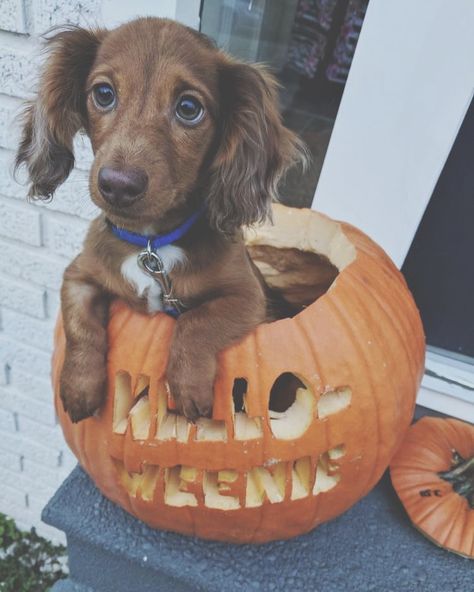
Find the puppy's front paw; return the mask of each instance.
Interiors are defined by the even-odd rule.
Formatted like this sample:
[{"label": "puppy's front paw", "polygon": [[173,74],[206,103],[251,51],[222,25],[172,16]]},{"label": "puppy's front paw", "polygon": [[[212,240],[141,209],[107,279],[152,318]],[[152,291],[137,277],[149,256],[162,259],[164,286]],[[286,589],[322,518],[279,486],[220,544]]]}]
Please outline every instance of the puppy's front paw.
[{"label": "puppy's front paw", "polygon": [[102,405],[106,399],[107,377],[106,368],[105,364],[97,362],[97,358],[88,360],[88,357],[75,360],[67,357],[61,373],[60,382],[60,395],[64,409],[68,414],[73,422],[76,423],[84,419],[93,415]]},{"label": "puppy's front paw", "polygon": [[200,417],[211,417],[213,404],[213,389],[216,370],[216,364],[215,359],[210,358],[195,365],[185,364],[180,364],[178,356],[171,356],[167,371],[167,378],[171,393],[176,404],[177,410],[190,420],[194,422]]}]

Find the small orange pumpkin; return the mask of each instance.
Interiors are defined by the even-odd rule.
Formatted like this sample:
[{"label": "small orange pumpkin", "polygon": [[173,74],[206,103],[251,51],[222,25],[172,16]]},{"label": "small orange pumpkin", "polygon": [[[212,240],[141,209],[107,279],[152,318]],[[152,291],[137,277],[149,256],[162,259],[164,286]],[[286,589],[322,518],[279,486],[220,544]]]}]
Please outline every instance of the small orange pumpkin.
[{"label": "small orange pumpkin", "polygon": [[392,483],[412,522],[421,532],[436,544],[468,558],[474,559],[474,426],[458,420],[424,417],[409,429],[402,445],[393,460],[390,467]]},{"label": "small orange pumpkin", "polygon": [[175,413],[167,393],[164,373],[175,320],[161,313],[151,318],[132,311],[119,301],[113,304],[109,321],[108,396],[100,415],[72,425],[60,402],[57,384],[64,358],[65,339],[60,318],[57,327],[53,374],[57,411],[67,442],[87,472],[105,495],[151,526],[209,538],[237,542],[259,542],[295,536],[341,514],[377,484],[410,423],[424,362],[424,337],[418,311],[402,277],[385,253],[360,231],[309,210],[296,210],[276,205],[274,213],[275,225],[248,231],[247,239],[252,257],[274,289],[283,292],[291,306],[301,309],[294,317],[263,325],[220,354],[212,419],[199,419],[194,426]]}]

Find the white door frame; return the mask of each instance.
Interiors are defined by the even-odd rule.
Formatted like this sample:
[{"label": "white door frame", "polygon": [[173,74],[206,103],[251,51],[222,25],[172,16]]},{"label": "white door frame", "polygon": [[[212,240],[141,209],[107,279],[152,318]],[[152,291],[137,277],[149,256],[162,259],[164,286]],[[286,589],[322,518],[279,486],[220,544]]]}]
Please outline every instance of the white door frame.
[{"label": "white door frame", "polygon": [[[470,0],[399,0],[395,3],[384,0],[370,0],[366,15],[313,202],[313,207],[335,218],[347,221],[362,229],[385,249],[400,268],[403,262],[474,94],[474,70],[471,65],[474,52],[474,2]],[[445,380],[426,375],[418,399],[421,404],[474,422],[474,398],[472,388],[451,385],[458,372],[450,359],[428,352],[427,366],[435,365]],[[467,384],[474,385],[474,366],[465,363],[462,370]]]}]

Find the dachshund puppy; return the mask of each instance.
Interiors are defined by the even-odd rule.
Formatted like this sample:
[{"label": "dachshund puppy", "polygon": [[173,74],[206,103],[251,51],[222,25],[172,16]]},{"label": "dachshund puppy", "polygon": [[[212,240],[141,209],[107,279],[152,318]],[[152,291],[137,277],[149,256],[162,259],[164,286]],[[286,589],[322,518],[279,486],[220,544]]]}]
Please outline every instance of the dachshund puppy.
[{"label": "dachshund puppy", "polygon": [[179,411],[191,420],[211,415],[217,353],[267,319],[266,288],[246,252],[239,227],[266,219],[281,174],[304,153],[296,136],[282,125],[278,110],[275,80],[261,67],[240,63],[218,50],[209,39],[194,30],[165,19],[142,18],[111,31],[70,28],[57,33],[48,41],[49,56],[41,77],[37,96],[25,109],[23,134],[16,161],[17,167],[25,163],[30,178],[30,198],[49,199],[74,166],[73,137],[81,129],[90,137],[94,155],[89,184],[92,201],[103,211],[91,224],[81,254],[66,268],[61,296],[67,347],[60,383],[61,400],[75,423],[93,414],[103,404],[106,393],[107,320],[110,300],[118,296],[139,312],[150,314],[163,310],[177,316],[167,369],[167,381]]}]

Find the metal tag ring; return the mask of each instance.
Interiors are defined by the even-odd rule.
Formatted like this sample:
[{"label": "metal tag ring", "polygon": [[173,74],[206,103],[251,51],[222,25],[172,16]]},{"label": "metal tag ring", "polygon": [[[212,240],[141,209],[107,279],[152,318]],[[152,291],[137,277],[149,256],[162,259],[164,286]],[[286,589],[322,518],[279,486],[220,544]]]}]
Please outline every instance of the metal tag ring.
[{"label": "metal tag ring", "polygon": [[138,256],[138,262],[141,267],[143,267],[145,271],[152,275],[159,274],[163,274],[164,270],[164,264],[160,256],[156,253],[150,250],[142,251]]}]

